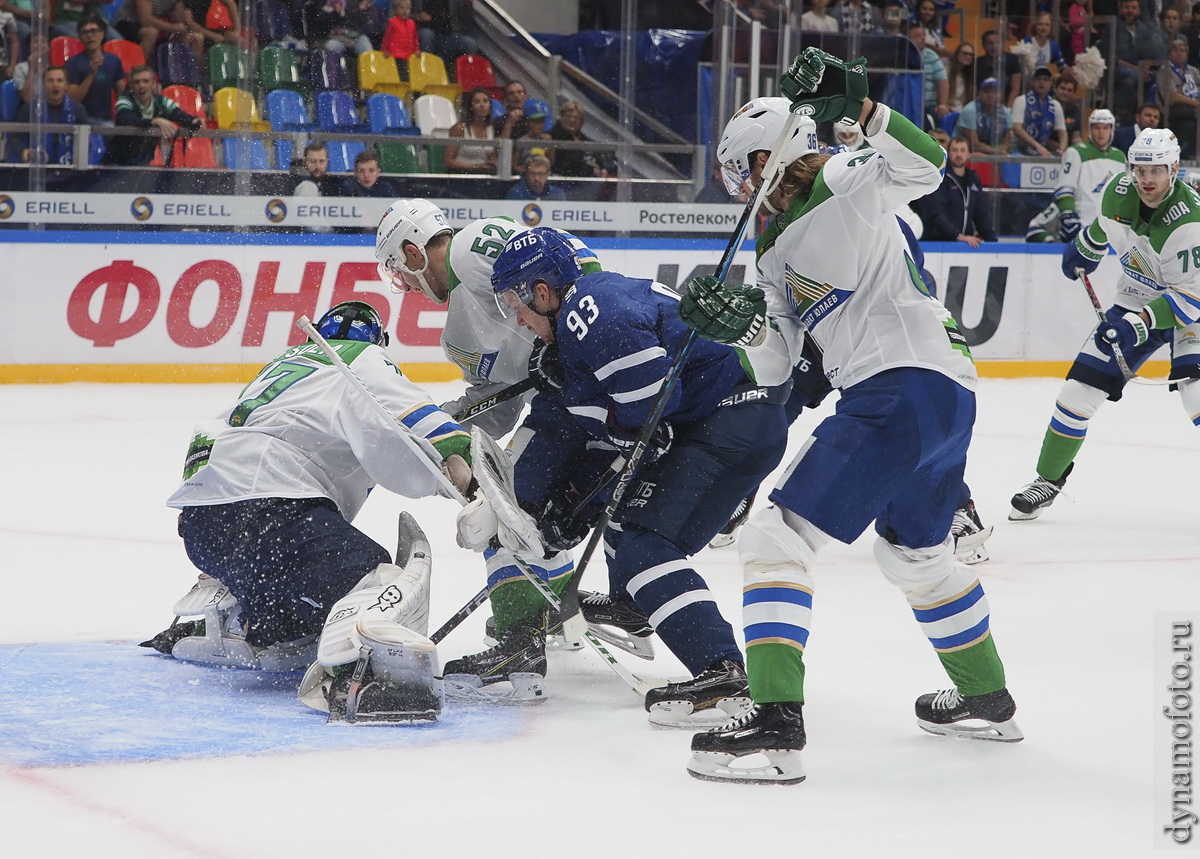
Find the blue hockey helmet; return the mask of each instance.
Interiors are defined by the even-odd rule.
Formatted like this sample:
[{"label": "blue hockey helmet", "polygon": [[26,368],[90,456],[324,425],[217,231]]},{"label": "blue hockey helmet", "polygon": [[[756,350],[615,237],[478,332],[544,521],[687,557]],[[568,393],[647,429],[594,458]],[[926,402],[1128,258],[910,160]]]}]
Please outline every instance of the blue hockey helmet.
[{"label": "blue hockey helmet", "polygon": [[506,245],[494,262],[491,284],[501,310],[529,304],[534,295],[534,284],[542,281],[557,292],[561,292],[583,276],[583,270],[571,245],[563,235],[553,228],[538,227],[513,237]]},{"label": "blue hockey helmet", "polygon": [[371,305],[357,301],[339,303],[324,314],[314,328],[327,340],[348,340],[366,342],[382,346],[388,346],[390,338],[378,313]]}]

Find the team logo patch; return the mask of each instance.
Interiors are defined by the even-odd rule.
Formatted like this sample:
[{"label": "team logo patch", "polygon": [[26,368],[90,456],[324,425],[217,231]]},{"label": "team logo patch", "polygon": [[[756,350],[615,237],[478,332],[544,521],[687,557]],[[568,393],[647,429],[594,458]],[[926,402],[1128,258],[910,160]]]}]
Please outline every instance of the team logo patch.
[{"label": "team logo patch", "polygon": [[445,343],[444,346],[447,356],[465,372],[482,379],[490,379],[490,374],[494,369],[498,359],[498,351],[483,353],[464,350],[449,343]]},{"label": "team logo patch", "polygon": [[1153,267],[1137,247],[1133,247],[1121,257],[1122,265],[1127,275],[1134,280],[1143,285],[1159,291],[1163,288],[1154,274]]}]

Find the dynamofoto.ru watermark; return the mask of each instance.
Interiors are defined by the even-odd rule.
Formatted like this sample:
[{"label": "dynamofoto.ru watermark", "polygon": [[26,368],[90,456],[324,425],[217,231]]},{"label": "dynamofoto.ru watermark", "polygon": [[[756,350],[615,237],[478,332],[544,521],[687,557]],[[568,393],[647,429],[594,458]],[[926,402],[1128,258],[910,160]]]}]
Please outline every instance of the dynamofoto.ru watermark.
[{"label": "dynamofoto.ru watermark", "polygon": [[[1200,821],[1193,808],[1193,712],[1191,691],[1193,621],[1172,618],[1162,628],[1156,623],[1156,637],[1165,636],[1169,643],[1169,657],[1172,661],[1169,671],[1169,682],[1166,688],[1169,696],[1167,705],[1162,707],[1162,714],[1168,722],[1169,738],[1166,747],[1155,744],[1156,755],[1164,757],[1155,768],[1159,783],[1156,788],[1156,817],[1165,813],[1168,822],[1161,824],[1162,834],[1180,845],[1193,843],[1194,828]],[[1169,792],[1164,789],[1168,778]]]}]

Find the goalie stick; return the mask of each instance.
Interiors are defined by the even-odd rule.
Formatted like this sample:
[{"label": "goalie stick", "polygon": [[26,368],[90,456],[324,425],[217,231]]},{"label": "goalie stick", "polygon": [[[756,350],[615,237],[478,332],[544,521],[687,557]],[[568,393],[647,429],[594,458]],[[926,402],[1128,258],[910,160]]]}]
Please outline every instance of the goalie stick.
[{"label": "goalie stick", "polygon": [[[1147,385],[1167,385],[1172,384],[1172,380],[1168,378],[1159,379],[1140,376],[1131,369],[1120,347],[1115,343],[1109,343],[1112,353],[1126,382],[1132,382]],[[1099,321],[1102,326],[1110,324],[1104,313],[1103,308],[1090,282],[1087,272],[1080,268],[1076,268],[1075,273],[1085,289]]]},{"label": "goalie stick", "polygon": [[530,390],[535,386],[532,378],[527,378],[513,384],[492,395],[464,408],[451,416],[459,423],[473,418],[504,402],[519,396]]},{"label": "goalie stick", "polygon": [[[696,330],[691,330],[680,347],[664,379],[655,403],[619,477],[606,507],[596,525],[577,566],[575,573],[562,594],[564,631],[569,639],[583,635],[587,628],[580,611],[578,592],[583,573],[603,536],[604,531],[618,508],[649,447],[649,442],[661,421],[672,393],[681,376],[685,362],[698,337]],[[761,204],[767,188],[771,186],[779,169],[784,144],[794,132],[801,119],[801,115],[792,112],[773,147],[761,175],[759,184],[743,212],[717,266],[716,278],[722,281],[726,276],[748,225]]]},{"label": "goalie stick", "polygon": [[[447,495],[464,506],[468,503],[464,495],[443,472],[439,464],[432,458],[431,454],[410,429],[398,420],[319,332],[315,328],[307,316],[301,316],[295,323],[321,350],[331,362],[374,406],[396,429],[400,437],[430,471]],[[573,637],[586,641],[630,688],[643,697],[653,685],[624,668],[596,636],[585,627]],[[516,567],[538,590],[551,606],[561,611],[561,600],[516,553],[509,552]]]}]

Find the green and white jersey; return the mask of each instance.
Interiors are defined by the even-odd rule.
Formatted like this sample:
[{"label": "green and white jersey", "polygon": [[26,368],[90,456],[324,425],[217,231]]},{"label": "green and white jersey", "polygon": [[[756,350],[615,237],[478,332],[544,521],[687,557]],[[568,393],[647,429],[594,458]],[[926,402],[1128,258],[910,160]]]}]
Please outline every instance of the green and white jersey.
[{"label": "green and white jersey", "polygon": [[766,291],[774,328],[764,344],[744,350],[752,371],[760,384],[779,384],[790,376],[792,366],[800,361],[805,329],[819,346],[827,378],[835,388],[845,388],[893,367],[916,367],[935,370],[973,391],[977,375],[965,341],[948,310],[927,292],[896,219],[895,209],[936,189],[941,182],[945,156],[939,145],[899,113],[880,105],[886,113],[881,131],[869,139],[872,149],[835,155],[821,168],[808,199],[798,199],[765,230],[758,243],[758,285]]},{"label": "green and white jersey", "polygon": [[1123,273],[1118,286],[1117,304],[1137,311],[1154,301],[1147,310],[1153,315],[1156,328],[1181,327],[1194,323],[1200,316],[1200,196],[1184,182],[1176,181],[1164,201],[1151,212],[1142,205],[1133,180],[1125,173],[1110,181],[1104,192],[1100,214],[1077,239],[1076,246],[1084,255],[1099,260],[1110,244],[1120,257]]},{"label": "green and white jersey", "polygon": [[[447,255],[450,290],[448,311],[441,342],[446,357],[461,368],[468,386],[465,396],[444,405],[452,414],[526,378],[535,334],[519,322],[515,313],[501,314],[491,287],[492,264],[510,238],[529,229],[509,218],[493,217],[475,221],[453,235]],[[532,393],[495,406],[471,421],[493,437],[499,437],[513,428]],[[585,274],[600,270],[594,254],[579,239],[564,233],[574,248]]]},{"label": "green and white jersey", "polygon": [[1089,223],[1100,213],[1100,205],[1104,190],[1113,176],[1124,172],[1124,154],[1112,145],[1103,151],[1093,143],[1089,141],[1069,147],[1063,156],[1061,169],[1062,183],[1055,192],[1054,199],[1059,211],[1077,211],[1083,224]]},{"label": "green and white jersey", "polygon": [[[186,458],[183,483],[166,503],[175,508],[221,504],[257,498],[330,498],[348,521],[357,515],[371,488],[377,484],[406,497],[417,498],[434,494],[438,485],[428,468],[398,435],[398,428],[354,388],[314,343],[291,347],[268,364],[239,395],[238,402],[196,432]],[[405,377],[379,346],[363,342],[334,340],[330,343],[389,411],[430,445],[429,452],[441,458],[469,448],[469,435],[428,399],[426,393]]]}]

